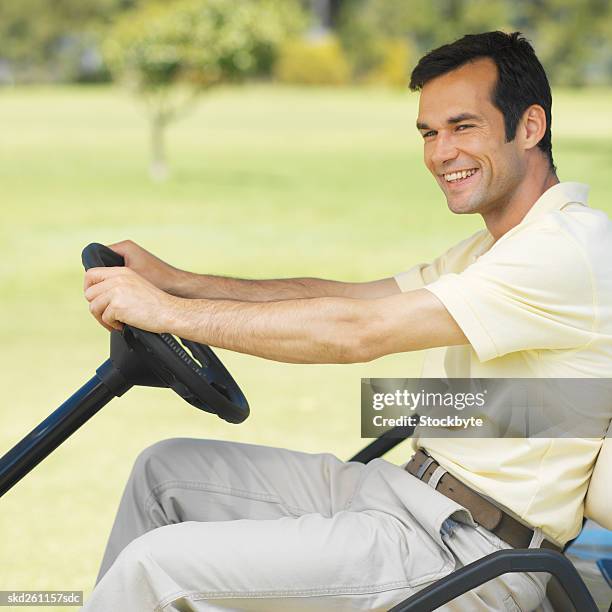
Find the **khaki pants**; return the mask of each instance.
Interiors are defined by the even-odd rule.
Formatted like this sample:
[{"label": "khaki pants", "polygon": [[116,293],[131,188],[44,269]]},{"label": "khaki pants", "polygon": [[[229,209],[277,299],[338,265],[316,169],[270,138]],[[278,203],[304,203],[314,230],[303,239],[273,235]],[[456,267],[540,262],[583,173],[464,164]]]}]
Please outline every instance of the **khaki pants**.
[{"label": "khaki pants", "polygon": [[[331,454],[309,454],[274,448],[201,439],[168,439],[153,445],[139,455],[128,481],[105,552],[96,588],[82,610],[89,612],[144,612],[258,610],[262,611],[343,610],[385,610],[457,568],[508,544],[473,522],[468,511],[400,468],[380,458],[367,465],[343,462]],[[447,605],[443,610],[534,610],[544,597],[545,579],[538,574],[506,575]]]}]

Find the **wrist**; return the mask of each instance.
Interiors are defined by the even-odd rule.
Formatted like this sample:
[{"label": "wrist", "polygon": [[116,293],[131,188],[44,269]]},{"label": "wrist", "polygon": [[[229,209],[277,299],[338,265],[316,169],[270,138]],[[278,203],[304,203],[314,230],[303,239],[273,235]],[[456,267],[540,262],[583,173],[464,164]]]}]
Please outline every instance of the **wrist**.
[{"label": "wrist", "polygon": [[187,300],[178,296],[167,293],[165,308],[162,309],[163,315],[162,324],[165,331],[178,336],[183,336],[185,325],[185,320],[187,313],[186,305]]},{"label": "wrist", "polygon": [[165,325],[168,332],[179,337],[197,341],[196,332],[200,329],[203,315],[201,311],[201,306],[200,301],[168,294],[168,306],[166,310]]},{"label": "wrist", "polygon": [[164,290],[168,293],[174,296],[186,298],[193,297],[193,288],[195,284],[195,280],[198,275],[187,271],[176,268],[172,268],[166,282]]}]

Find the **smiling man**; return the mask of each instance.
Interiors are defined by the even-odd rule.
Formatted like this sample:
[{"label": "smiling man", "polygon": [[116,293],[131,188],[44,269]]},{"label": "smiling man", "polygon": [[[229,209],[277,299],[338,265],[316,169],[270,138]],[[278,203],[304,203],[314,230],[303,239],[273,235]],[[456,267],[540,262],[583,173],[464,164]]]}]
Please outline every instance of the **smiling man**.
[{"label": "smiling man", "polygon": [[[517,33],[494,32],[464,37],[423,57],[412,74],[411,88],[421,91],[417,127],[424,141],[424,160],[455,214],[480,213],[486,227],[429,264],[419,264],[393,277],[358,284],[318,279],[243,280],[190,273],[173,268],[130,241],[110,245],[125,257],[127,268],[96,268],[85,273],[85,293],[92,313],[107,329],[120,329],[124,323],[274,360],[298,363],[347,363],[368,361],[390,353],[430,349],[423,375],[435,377],[610,377],[612,360],[612,231],[607,215],[586,206],[586,185],[558,182],[551,149],[551,95],[546,75],[531,46]],[[99,582],[84,610],[383,610],[462,565],[503,547],[560,547],[579,532],[588,482],[603,439],[448,440],[419,438],[406,469],[379,459],[365,465],[322,455],[218,441],[187,439],[165,440],[147,449],[138,457],[123,496],[100,570]],[[455,610],[534,610],[544,601],[545,579],[540,575],[506,575],[462,597]],[[605,516],[605,506],[586,499],[592,517]]]}]

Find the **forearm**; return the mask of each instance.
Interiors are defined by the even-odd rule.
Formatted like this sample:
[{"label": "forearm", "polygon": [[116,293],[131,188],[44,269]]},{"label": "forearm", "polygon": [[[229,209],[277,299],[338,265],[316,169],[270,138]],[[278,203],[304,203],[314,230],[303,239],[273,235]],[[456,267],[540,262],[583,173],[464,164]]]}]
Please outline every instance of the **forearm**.
[{"label": "forearm", "polygon": [[283,362],[294,363],[349,363],[362,361],[359,330],[363,328],[363,308],[359,307],[361,301],[342,298],[322,298],[291,300],[261,303],[200,299],[177,299],[177,306],[168,324],[168,331],[181,337],[209,345]]},{"label": "forearm", "polygon": [[165,329],[171,333],[197,342],[282,362],[297,363],[351,363],[366,362],[387,354],[468,343],[466,337],[440,301],[427,290],[422,289],[381,299],[366,300],[332,297],[278,301],[261,303],[218,300],[173,298],[174,302],[168,313]]},{"label": "forearm", "polygon": [[168,291],[176,296],[193,299],[229,300],[251,302],[263,302],[328,297],[341,297],[361,299],[383,297],[400,291],[394,279],[390,278],[370,282],[354,283],[306,277],[300,278],[253,280],[194,273],[180,271],[175,281]]},{"label": "forearm", "polygon": [[298,363],[353,363],[369,361],[383,355],[439,346],[468,343],[466,337],[439,299],[425,288],[375,299],[359,299],[340,297],[326,297],[259,302],[236,301],[220,299],[185,299],[163,291],[131,269],[124,267],[97,267],[86,271],[84,288],[91,314],[107,329],[121,329],[124,324],[156,333],[166,332],[201,343],[279,361]]}]

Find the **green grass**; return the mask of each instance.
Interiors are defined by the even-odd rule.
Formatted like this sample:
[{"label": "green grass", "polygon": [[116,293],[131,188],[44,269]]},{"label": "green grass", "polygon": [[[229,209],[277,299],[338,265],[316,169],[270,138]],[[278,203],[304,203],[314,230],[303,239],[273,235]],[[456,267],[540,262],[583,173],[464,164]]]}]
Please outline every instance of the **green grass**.
[{"label": "green grass", "polygon": [[[0,93],[0,173],[2,222],[0,226],[0,365],[3,399],[0,415],[0,453],[7,449],[91,376],[107,354],[107,333],[90,318],[82,293],[81,248],[90,241],[111,242],[130,237],[180,268],[256,278],[309,275],[359,281],[387,276],[432,257],[481,226],[479,217],[453,217],[422,163],[421,143],[414,128],[416,97],[405,93],[283,89],[253,86],[214,92],[168,134],[172,176],[165,184],[152,184],[147,177],[147,130],[139,105],[119,91],[107,88],[15,89]],[[211,437],[290,447],[308,451],[331,451],[346,458],[364,444],[359,438],[359,379],[363,376],[417,376],[422,355],[407,353],[356,366],[296,366],[222,352],[223,358],[249,398],[253,414],[242,426],[232,426],[194,409],[168,391],[136,389],[107,407],[0,501],[0,589],[73,589],[90,591],[119,498],[133,460],[140,450],[159,439],[177,436]],[[556,93],[553,131],[555,155],[561,179],[590,182],[592,205],[612,212],[609,171],[612,154],[611,90]]]}]

